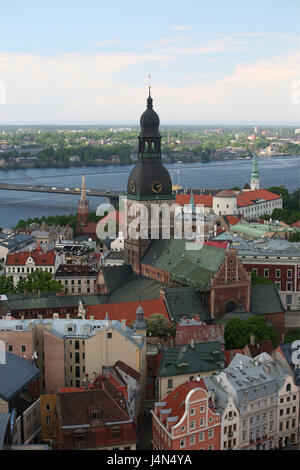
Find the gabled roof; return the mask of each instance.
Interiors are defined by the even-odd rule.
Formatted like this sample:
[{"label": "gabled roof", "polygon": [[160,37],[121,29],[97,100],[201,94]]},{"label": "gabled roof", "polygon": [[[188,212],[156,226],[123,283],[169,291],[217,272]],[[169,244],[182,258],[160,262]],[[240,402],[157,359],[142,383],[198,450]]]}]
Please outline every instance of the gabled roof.
[{"label": "gabled roof", "polygon": [[30,252],[23,252],[8,254],[6,260],[6,266],[24,266],[30,256],[33,259],[36,266],[54,266],[56,256],[53,250],[45,253],[39,248],[38,248]]},{"label": "gabled roof", "polygon": [[[211,195],[197,195],[193,194],[193,198],[194,202],[195,205],[200,204],[198,205],[203,205],[206,207],[212,207],[213,205],[213,196]],[[176,197],[176,203],[182,206],[185,205],[189,205],[190,203],[191,198],[191,194],[177,194]]]},{"label": "gabled roof", "polygon": [[201,343],[218,342],[222,344],[226,343],[225,342],[224,337],[224,331],[225,329],[223,325],[190,325],[186,324],[184,325],[178,324],[176,330],[175,346],[189,344],[193,339],[195,343]]},{"label": "gabled roof", "polygon": [[269,201],[282,198],[281,197],[281,196],[264,189],[259,189],[250,191],[243,192],[243,191],[238,194],[237,199],[237,206],[240,207],[254,204],[257,200],[264,200]]},{"label": "gabled roof", "polygon": [[31,364],[26,360],[19,357],[9,352],[6,352],[6,364],[0,364],[0,396],[3,400],[7,402],[9,401],[22,390],[25,386],[39,375],[39,370],[35,366]]},{"label": "gabled roof", "polygon": [[250,353],[252,358],[253,358],[260,354],[264,352],[270,355],[273,353],[274,349],[274,348],[273,344],[271,340],[267,340],[269,341],[254,342],[256,343],[254,345],[248,344],[246,345],[249,350]]},{"label": "gabled roof", "polygon": [[135,370],[128,365],[122,361],[121,362],[120,360],[116,362],[115,367],[119,369],[126,374],[132,377],[134,380],[139,381],[140,377],[140,374]]},{"label": "gabled roof", "polygon": [[185,400],[188,394],[191,390],[204,389],[207,393],[207,389],[203,379],[200,379],[200,381],[192,381],[186,382],[180,385],[174,390],[164,399],[165,403],[164,409],[168,409],[172,411],[168,415],[168,417],[178,417],[177,423],[183,415],[185,411]]},{"label": "gabled roof", "polygon": [[192,287],[165,287],[164,290],[164,296],[166,307],[170,317],[171,321],[178,322],[182,316],[186,316],[188,318],[193,318],[195,314],[199,315],[201,320],[206,320],[210,318],[209,312],[206,308],[204,304],[200,295],[196,293]]},{"label": "gabled roof", "polygon": [[129,279],[133,277],[132,267],[128,265],[119,265],[115,266],[105,266],[101,267],[104,278],[106,287],[110,293],[114,291],[126,283]]},{"label": "gabled roof", "polygon": [[164,377],[191,374],[220,370],[220,365],[223,361],[222,345],[216,341],[211,343],[199,344],[195,344],[193,348],[189,345],[178,347],[168,348],[164,351],[159,370],[158,377]]},{"label": "gabled roof", "polygon": [[154,299],[152,300],[144,300],[131,302],[127,302],[103,304],[95,305],[86,307],[87,318],[90,318],[90,315],[93,315],[96,320],[105,319],[107,313],[110,320],[120,320],[125,319],[128,326],[136,320],[136,311],[139,305],[141,305],[144,311],[144,317],[147,318],[156,313],[163,315],[168,322],[169,318],[163,299]]},{"label": "gabled roof", "polygon": [[266,314],[283,313],[285,310],[283,306],[281,301],[280,296],[274,284],[270,284],[251,286],[250,307],[250,311],[257,315],[262,314]]},{"label": "gabled roof", "polygon": [[169,273],[172,281],[178,282],[205,290],[209,290],[212,276],[218,271],[221,264],[224,260],[226,255],[225,250],[221,248],[205,244],[201,249],[191,250],[186,250],[186,240],[174,239],[170,240],[153,240],[150,246],[142,260],[142,264],[151,266],[159,270]]}]

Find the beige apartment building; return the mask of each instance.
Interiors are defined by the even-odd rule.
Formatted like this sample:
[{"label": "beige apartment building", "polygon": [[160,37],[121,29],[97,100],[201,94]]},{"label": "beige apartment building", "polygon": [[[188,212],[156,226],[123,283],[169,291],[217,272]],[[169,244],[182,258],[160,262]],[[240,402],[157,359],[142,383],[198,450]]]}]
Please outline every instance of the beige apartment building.
[{"label": "beige apartment building", "polygon": [[26,340],[30,343],[29,334],[31,334],[32,342],[31,354],[27,354],[29,359],[34,356],[36,364],[40,371],[40,380],[41,394],[54,394],[62,387],[81,387],[84,379],[93,382],[102,371],[103,366],[114,366],[117,361],[124,360],[129,366],[141,375],[141,385],[146,381],[146,341],[145,334],[133,330],[126,326],[126,320],[119,321],[65,318],[54,318],[52,319],[12,320],[0,320],[0,339],[4,339],[8,345],[13,343],[15,350],[19,350]]}]

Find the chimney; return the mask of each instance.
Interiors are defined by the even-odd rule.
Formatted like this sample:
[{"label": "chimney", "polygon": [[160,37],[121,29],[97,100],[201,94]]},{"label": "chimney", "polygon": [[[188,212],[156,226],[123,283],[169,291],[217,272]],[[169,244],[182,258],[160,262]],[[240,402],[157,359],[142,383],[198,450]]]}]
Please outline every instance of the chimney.
[{"label": "chimney", "polygon": [[66,315],[66,319],[70,319],[70,314],[68,312]]},{"label": "chimney", "polygon": [[123,319],[121,321],[121,326],[123,331],[127,330],[126,329],[126,321],[127,320]]},{"label": "chimney", "polygon": [[190,343],[192,349],[194,349],[194,343],[195,345],[194,338],[191,338]]},{"label": "chimney", "polygon": [[94,319],[94,315],[90,315],[89,319],[93,321]]},{"label": "chimney", "polygon": [[252,333],[250,336],[250,345],[253,346],[255,345],[255,335]]}]

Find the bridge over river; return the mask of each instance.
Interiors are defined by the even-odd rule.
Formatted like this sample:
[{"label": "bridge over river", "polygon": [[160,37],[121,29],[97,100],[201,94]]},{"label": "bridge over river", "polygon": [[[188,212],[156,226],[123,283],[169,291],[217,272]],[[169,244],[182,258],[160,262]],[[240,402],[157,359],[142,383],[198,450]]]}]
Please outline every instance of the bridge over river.
[{"label": "bridge over river", "polygon": [[[76,195],[80,195],[81,191],[80,187],[73,188],[69,187],[65,187],[38,185],[34,185],[14,184],[10,183],[8,184],[0,183],[0,190],[5,190],[22,191],[44,193],[55,194]],[[104,197],[108,199],[111,204],[115,206],[118,204],[120,195],[123,194],[122,191],[113,191],[101,189],[86,189],[86,196],[100,197]]]}]

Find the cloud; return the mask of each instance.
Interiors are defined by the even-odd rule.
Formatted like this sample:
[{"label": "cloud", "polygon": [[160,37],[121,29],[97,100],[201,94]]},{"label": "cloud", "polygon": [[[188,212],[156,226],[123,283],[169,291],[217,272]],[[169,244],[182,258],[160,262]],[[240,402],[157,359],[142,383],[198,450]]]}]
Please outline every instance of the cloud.
[{"label": "cloud", "polygon": [[[45,57],[31,54],[16,54],[0,53],[0,79],[6,83],[6,104],[1,106],[0,122],[5,123],[20,123],[57,122],[72,123],[96,122],[100,123],[131,122],[138,124],[139,117],[145,108],[147,91],[147,72],[141,81],[137,80],[137,72],[142,75],[142,70],[153,64],[153,68],[159,68],[164,64],[172,64],[172,82],[165,85],[159,84],[158,80],[152,88],[154,106],[160,116],[162,124],[170,122],[184,123],[235,122],[298,122],[299,106],[293,105],[291,97],[292,91],[291,84],[300,77],[300,53],[296,52],[270,59],[237,64],[232,72],[222,78],[217,77],[206,71],[191,74],[182,67],[175,54],[151,52],[138,54],[128,53],[108,53],[98,52],[91,54],[79,53]],[[178,77],[173,73],[175,65],[178,70]]]},{"label": "cloud", "polygon": [[195,29],[194,26],[179,25],[175,26],[177,25],[173,26],[171,26],[172,29],[177,30],[191,30]]},{"label": "cloud", "polygon": [[238,51],[245,47],[248,44],[244,41],[236,38],[228,37],[223,37],[218,39],[206,41],[202,44],[191,46],[180,46],[162,47],[159,49],[161,52],[177,54],[181,55],[198,54],[210,54],[223,52],[234,51]]},{"label": "cloud", "polygon": [[157,40],[145,43],[144,45],[146,48],[153,49],[160,49],[167,45],[175,43],[182,42],[186,41],[190,39],[189,37],[180,37],[176,38],[161,38]]},{"label": "cloud", "polygon": [[113,44],[124,43],[124,40],[120,39],[110,39],[106,40],[100,41],[93,43],[94,46],[104,46]]}]

